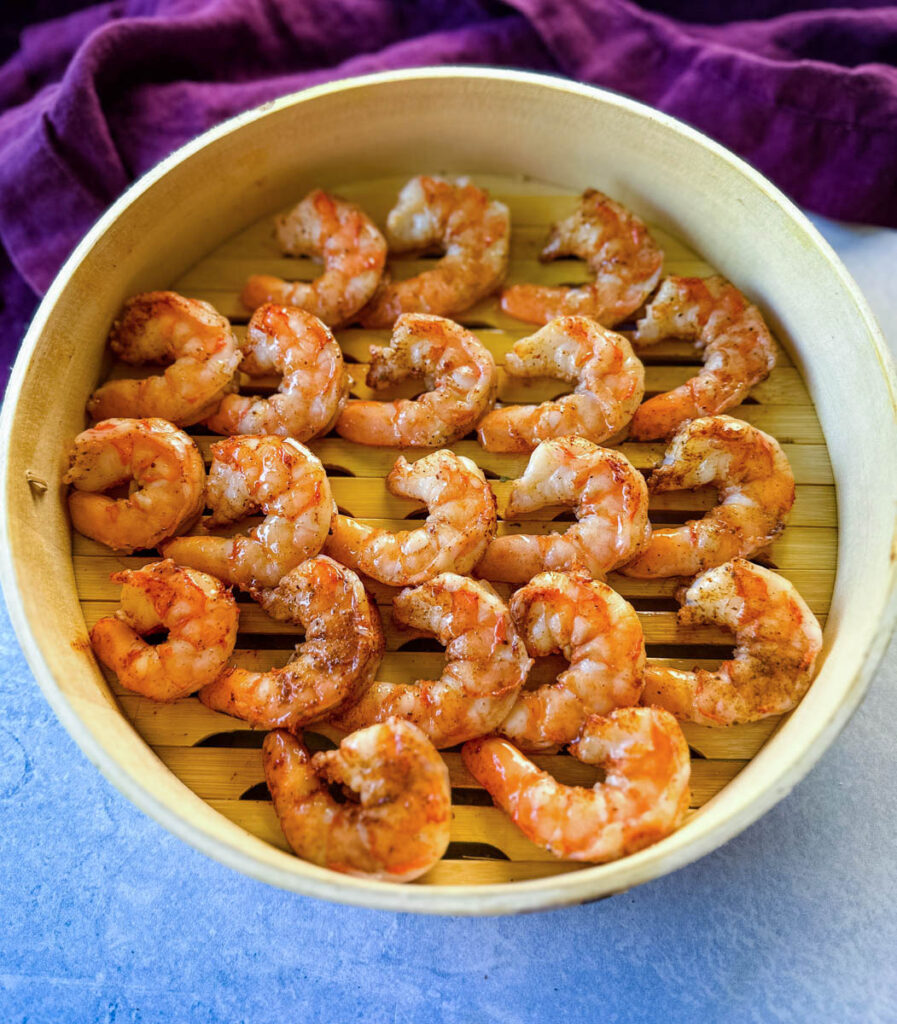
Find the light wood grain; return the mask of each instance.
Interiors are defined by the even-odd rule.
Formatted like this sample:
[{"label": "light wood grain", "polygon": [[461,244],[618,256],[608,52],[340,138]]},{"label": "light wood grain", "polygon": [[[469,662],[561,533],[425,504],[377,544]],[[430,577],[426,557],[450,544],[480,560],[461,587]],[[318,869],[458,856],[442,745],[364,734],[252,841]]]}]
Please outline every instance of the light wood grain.
[{"label": "light wood grain", "polygon": [[[783,348],[776,369],[733,414],[776,436],[783,444],[797,478],[796,500],[788,528],[764,556],[795,584],[824,622],[834,585],[838,540],[838,514],[825,439],[802,377]],[[281,850],[287,848],[269,801],[245,797],[264,791],[259,739],[246,723],[209,710],[193,696],[166,706],[126,692],[108,671],[104,674],[121,710],[172,774],[228,819]],[[438,864],[421,882],[436,885],[478,884],[529,879],[575,870],[529,842],[498,808],[468,801],[478,788],[456,751],[445,751],[455,798],[451,840],[459,853]],[[247,275],[259,272],[306,280],[320,272],[312,261],[285,258],[277,252],[269,218],[262,219],[203,257],[174,284],[183,293],[206,299],[236,321],[236,335],[242,340],[249,314],[237,297]],[[355,445],[333,435],[310,443],[332,475],[333,496],[342,511],[389,530],[415,529],[421,506],[389,494],[383,480],[400,452]],[[681,646],[684,657],[654,659],[680,667],[713,667],[729,654],[732,637],[716,627],[678,625],[673,599],[680,580],[643,581],[613,574],[608,581],[636,605],[649,648],[667,654]],[[698,808],[723,791],[777,729],[779,718],[730,729],[713,729],[685,724],[684,731],[693,751],[692,808]],[[588,277],[583,263],[571,259],[543,265],[537,258],[551,219],[570,209],[570,196],[505,194],[515,219],[509,280],[577,284]],[[501,365],[512,344],[535,329],[505,316],[492,297],[461,317],[493,352],[500,367],[499,400],[537,402],[563,393],[568,387],[559,381],[522,382],[506,375]],[[115,610],[120,587],[108,578],[112,572],[145,564],[151,555],[121,556],[80,535],[73,536],[74,575],[87,627]],[[257,605],[241,602],[240,637],[233,663],[260,672],[284,665],[302,631],[271,620]],[[381,609],[388,647],[378,677],[402,683],[438,676],[445,661],[442,651],[407,649],[420,635],[395,628],[389,611],[394,589],[366,580]],[[693,376],[701,359],[692,345],[674,339],[645,350],[647,394],[671,389]],[[354,397],[412,397],[422,389],[416,382],[375,394],[365,384],[370,344],[388,344],[389,332],[354,328],[336,332],[346,357]],[[508,496],[511,480],[523,471],[528,457],[488,454],[474,441],[460,441],[454,450],[475,460],[491,478],[501,511]],[[714,490],[652,496],[651,513],[666,525],[701,515],[717,502]],[[592,785],[599,773],[564,753],[536,758],[537,763],[567,785]],[[658,230],[667,252],[666,272],[705,275],[711,268],[679,241]],[[540,533],[566,529],[564,509],[545,509],[531,519],[499,522],[499,533]],[[396,181],[343,189],[383,222]],[[663,456],[664,444],[622,444],[621,449],[639,469],[648,472]],[[552,681],[566,662],[557,657],[537,660],[528,686]],[[394,259],[391,272],[400,280],[433,264],[428,260]],[[263,395],[278,385],[276,378],[244,378],[241,386]],[[158,371],[112,363],[110,377],[141,376]],[[341,734],[327,725],[310,728],[310,740],[337,742]],[[207,462],[215,438],[198,427],[191,430]],[[687,651],[697,644],[702,657],[689,657]],[[257,636],[275,646],[254,647]],[[498,590],[507,598],[512,588],[499,584]],[[403,453],[413,460],[426,452]]]}]

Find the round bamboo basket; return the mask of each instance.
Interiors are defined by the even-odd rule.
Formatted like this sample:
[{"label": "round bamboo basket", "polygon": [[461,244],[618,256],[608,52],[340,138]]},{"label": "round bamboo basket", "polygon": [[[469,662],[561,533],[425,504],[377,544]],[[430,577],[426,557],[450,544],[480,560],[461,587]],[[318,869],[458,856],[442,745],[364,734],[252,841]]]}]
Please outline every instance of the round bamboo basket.
[{"label": "round bamboo basket", "polygon": [[[860,700],[887,639],[894,614],[897,504],[897,425],[894,378],[883,341],[861,294],[828,246],[795,207],[755,171],[709,140],[663,115],[602,91],[537,75],[470,69],[429,69],[378,75],[309,90],[239,116],[181,149],[138,182],[109,210],[69,259],[39,309],[16,364],[2,416],[3,475],[2,580],[11,616],[34,674],[61,720],[87,754],[123,793],[177,835],[221,862],[275,885],[331,900],[387,909],[456,914],[506,913],[577,903],[610,895],[680,867],[732,838],[788,792],[832,741]],[[798,497],[788,528],[765,557],[799,588],[826,626],[821,670],[808,695],[792,715],[726,731],[686,726],[693,755],[693,810],[682,828],[661,843],[615,863],[596,867],[562,864],[530,845],[474,785],[455,752],[446,752],[456,805],[448,857],[419,882],[405,887],[354,879],[311,866],[287,852],[262,784],[258,733],[189,699],[165,707],[124,692],[99,669],[87,642],[87,627],[117,603],[109,572],[148,558],[118,556],[70,531],[61,481],[71,440],[85,425],[84,400],[101,379],[120,373],[104,350],[107,331],[123,300],[137,291],[168,287],[212,301],[223,314],[246,321],[237,293],[248,271],[310,277],[315,271],[278,256],[269,218],[319,184],[359,200],[381,224],[401,181],[423,171],[470,174],[512,207],[511,280],[578,281],[584,272],[579,264],[538,265],[535,256],[548,224],[570,207],[572,193],[596,186],[630,206],[651,224],[666,255],[667,273],[724,273],[761,306],[782,347],[779,366],[735,413],[780,438],[795,469]],[[336,500],[348,513],[397,525],[415,514],[414,505],[389,497],[382,482],[397,453],[357,446],[331,436],[313,443],[332,475]],[[727,639],[720,631],[676,625],[671,582],[610,579],[639,609],[651,656],[691,664],[725,658]],[[410,679],[438,671],[439,649],[389,628],[388,588],[378,588],[389,640],[380,678]],[[281,664],[296,636],[243,603],[238,658],[253,665]],[[666,390],[695,372],[691,347],[670,341],[645,354],[649,391]],[[530,328],[502,315],[492,299],[463,316],[498,358]],[[499,499],[526,459],[489,455],[471,440],[455,445],[491,473]],[[349,330],[338,333],[361,397],[368,343],[382,341],[379,332]],[[654,520],[678,521],[713,502],[711,494],[660,496],[651,505]],[[562,390],[556,382],[523,387],[503,379],[503,400],[539,400]],[[561,755],[544,761],[564,781],[589,781],[578,762]],[[650,468],[663,445],[623,445],[636,466]],[[548,515],[525,530],[562,528]],[[409,259],[394,266],[399,277],[418,269]],[[559,667],[549,660],[536,670],[547,678]],[[334,738],[321,728],[318,743]]]}]

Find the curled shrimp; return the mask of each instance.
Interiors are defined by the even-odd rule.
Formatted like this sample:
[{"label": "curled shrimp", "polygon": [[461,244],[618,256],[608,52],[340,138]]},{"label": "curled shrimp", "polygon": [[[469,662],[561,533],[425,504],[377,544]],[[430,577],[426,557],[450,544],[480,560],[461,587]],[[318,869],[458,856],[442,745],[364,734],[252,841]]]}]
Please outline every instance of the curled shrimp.
[{"label": "curled shrimp", "polygon": [[616,708],[638,704],[642,692],[646,650],[640,620],[631,605],[604,583],[582,576],[548,571],[540,574],[511,596],[510,608],[512,618],[531,658],[562,653],[571,664],[553,683],[522,692],[498,731],[524,750],[538,751],[555,749],[574,741],[589,713],[606,714]]},{"label": "curled shrimp", "polygon": [[492,355],[470,331],[445,318],[423,314],[403,314],[396,322],[389,347],[370,346],[371,363],[367,375],[367,385],[377,390],[411,377],[422,377],[430,389],[416,399],[400,399],[395,401],[349,400],[336,423],[336,432],[349,440],[364,444],[401,447],[432,447],[451,443],[471,431],[483,415],[494,403],[497,387],[497,372]]},{"label": "curled shrimp", "polygon": [[[266,780],[287,842],[300,857],[322,867],[357,876],[404,883],[422,875],[443,856],[450,840],[451,796],[448,771],[439,753],[419,730],[407,722],[392,720],[357,731],[343,740],[339,748],[310,755],[302,743],[285,730],[272,731],[263,743],[263,761]],[[349,799],[338,803],[328,787],[340,784]]]},{"label": "curled shrimp", "polygon": [[261,510],[267,517],[247,534],[230,537],[195,535],[177,538],[164,546],[163,554],[184,565],[190,565],[244,589],[274,587],[292,568],[320,551],[328,532],[334,506],[327,477],[319,460],[301,444],[289,438],[248,436],[229,438],[213,444],[206,499],[214,514],[203,523],[206,528],[225,527]]},{"label": "curled shrimp", "polygon": [[383,654],[384,642],[377,605],[371,601],[356,574],[323,555],[305,561],[282,578],[277,587],[252,593],[273,618],[305,627],[305,638],[286,667],[258,673],[234,666],[200,690],[199,699],[209,707],[266,728],[284,728],[294,731],[359,696],[372,682]]},{"label": "curled shrimp", "polygon": [[244,348],[243,370],[252,377],[278,372],[283,376],[277,394],[267,398],[233,395],[226,396],[217,410],[206,422],[211,430],[225,434],[262,434],[290,437],[301,442],[328,432],[342,409],[347,395],[349,383],[339,345],[330,330],[315,316],[300,309],[269,304],[258,308],[249,322]]},{"label": "curled shrimp", "polygon": [[625,575],[644,578],[693,575],[737,556],[750,556],[771,542],[784,528],[784,520],[795,499],[794,478],[786,456],[775,439],[747,423],[723,415],[692,420],[677,429],[660,466],[653,472],[648,488],[655,493],[717,484],[721,503],[701,519],[689,521],[682,526],[653,530],[648,544],[636,558],[620,570]]},{"label": "curled shrimp", "polygon": [[489,585],[452,573],[445,573],[421,585],[401,591],[393,602],[393,619],[398,625],[432,634],[446,647],[446,665],[439,680],[421,680],[409,685],[376,681],[353,706],[329,719],[340,729],[350,730],[395,716],[413,722],[440,749],[492,731],[504,720],[528,674],[531,661],[511,619],[508,608]]},{"label": "curled shrimp", "polygon": [[468,573],[478,561],[496,532],[495,497],[481,469],[473,462],[448,450],[439,450],[409,464],[401,455],[385,480],[391,494],[418,500],[427,504],[429,515],[423,526],[414,530],[394,533],[339,514],[334,516],[325,552],[345,565],[385,584],[400,586],[421,583],[445,571]]},{"label": "curled shrimp", "polygon": [[563,315],[587,315],[607,326],[614,326],[639,308],[654,289],[660,277],[663,255],[642,221],[628,210],[597,190],[589,189],[584,192],[575,212],[552,227],[548,241],[539,257],[543,262],[570,255],[585,259],[595,278],[594,282],[580,287],[553,287],[531,284],[512,285],[502,293],[501,308],[510,315],[525,321],[541,324]]},{"label": "curled shrimp", "polygon": [[275,222],[277,240],[283,252],[295,256],[311,256],[323,260],[324,272],[313,283],[289,282],[271,275],[253,275],[248,279],[241,296],[243,303],[251,310],[269,302],[303,308],[333,328],[351,322],[355,315],[374,295],[383,273],[387,251],[386,241],[370,218],[355,204],[331,195],[321,189],[314,189],[294,208]]},{"label": "curled shrimp", "polygon": [[404,186],[387,220],[387,235],[390,251],[401,253],[442,249],[445,255],[432,269],[400,282],[384,282],[360,315],[361,324],[368,329],[390,327],[403,312],[420,312],[451,316],[462,313],[498,287],[506,274],[509,248],[510,218],[508,208],[465,179],[452,182],[438,177],[417,176]]},{"label": "curled shrimp", "polygon": [[[189,529],[203,511],[205,474],[201,455],[191,438],[168,422],[160,419],[108,419],[81,433],[74,439],[69,468],[62,481],[73,486],[68,499],[73,525],[79,532],[112,548],[126,553],[155,546],[161,541]],[[130,483],[132,490],[128,497],[116,499],[101,492]]]},{"label": "curled shrimp", "polygon": [[820,624],[789,580],[741,558],[710,569],[698,576],[684,592],[678,618],[681,624],[708,623],[734,630],[736,641],[734,657],[714,671],[699,669],[688,671],[648,664],[642,701],[663,707],[682,719],[712,726],[724,726],[748,722],[793,710],[809,687],[822,643]]},{"label": "curled shrimp", "polygon": [[704,278],[667,277],[637,324],[635,343],[637,351],[669,336],[692,340],[703,353],[704,365],[697,375],[673,390],[649,399],[637,410],[630,431],[631,437],[641,440],[669,437],[683,422],[696,417],[721,413],[742,401],[752,386],[768,376],[776,362],[775,344],[759,310],[747,301],[739,290],[720,276]]},{"label": "curled shrimp", "polygon": [[493,452],[523,452],[532,450],[541,440],[575,434],[598,443],[621,430],[631,419],[644,394],[644,368],[627,339],[582,316],[566,316],[553,320],[531,336],[517,341],[505,361],[505,369],[510,375],[520,377],[556,377],[577,385],[574,393],[536,405],[511,405],[489,412],[479,425],[478,434],[483,447]]},{"label": "curled shrimp", "polygon": [[87,404],[88,414],[96,420],[112,417],[159,417],[182,427],[198,423],[211,413],[226,394],[235,390],[241,355],[229,322],[207,302],[186,298],[174,292],[163,291],[139,294],[128,301],[110,333],[109,344],[113,352],[126,363],[170,363],[163,375],[137,379],[120,379],[107,382],[93,393]]},{"label": "curled shrimp", "polygon": [[618,451],[602,448],[580,437],[567,437],[541,442],[531,455],[523,476],[514,482],[504,513],[505,519],[553,505],[572,506],[578,522],[563,533],[537,535],[507,534],[494,538],[475,570],[478,576],[493,580],[525,583],[542,571],[583,571],[598,578],[627,562],[646,544],[649,535],[647,486],[643,477]]},{"label": "curled shrimp", "polygon": [[470,741],[461,749],[467,768],[531,841],[563,859],[601,863],[614,860],[647,847],[671,833],[683,819],[689,803],[690,758],[688,745],[674,716],[659,708],[625,707],[604,716],[589,716],[578,739],[567,748],[579,761],[603,767],[607,777],[590,788],[561,785],[548,773],[541,770],[507,740],[495,737]]},{"label": "curled shrimp", "polygon": [[[110,579],[122,584],[121,606],[114,615],[100,619],[90,631],[91,644],[100,661],[115,672],[121,685],[130,690],[158,701],[174,701],[193,692],[216,678],[224,669],[236,643],[239,613],[233,595],[220,581],[204,573],[165,560],[112,574]],[[168,630],[168,638],[161,645],[149,645],[142,637],[162,630]]]}]

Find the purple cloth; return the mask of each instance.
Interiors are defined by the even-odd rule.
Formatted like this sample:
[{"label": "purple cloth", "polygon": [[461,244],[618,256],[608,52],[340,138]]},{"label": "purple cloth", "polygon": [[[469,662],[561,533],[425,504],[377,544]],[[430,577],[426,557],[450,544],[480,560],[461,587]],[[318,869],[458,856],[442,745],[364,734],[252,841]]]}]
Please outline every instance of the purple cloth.
[{"label": "purple cloth", "polygon": [[617,90],[688,121],[744,156],[805,206],[833,217],[897,227],[897,8],[867,2],[862,8],[794,12],[788,0],[724,5],[729,18],[762,8],[764,19],[718,23],[720,6],[703,0],[658,0],[659,14],[622,0],[214,0],[115,0],[24,30],[19,51],[0,69],[0,383],[6,375],[37,295],[43,294],[68,253],[100,214],[131,182],[176,147],[228,116],[289,92],[324,81],[383,69],[449,63],[488,64],[556,72]]}]

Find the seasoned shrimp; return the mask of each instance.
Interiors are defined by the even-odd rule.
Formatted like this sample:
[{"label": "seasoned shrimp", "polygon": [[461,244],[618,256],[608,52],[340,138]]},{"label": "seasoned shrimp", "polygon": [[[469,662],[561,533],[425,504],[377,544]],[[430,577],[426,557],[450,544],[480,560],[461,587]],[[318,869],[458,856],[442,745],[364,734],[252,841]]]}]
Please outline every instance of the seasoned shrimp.
[{"label": "seasoned shrimp", "polygon": [[301,444],[289,438],[250,436],[229,438],[213,444],[206,499],[214,514],[203,524],[207,529],[226,526],[261,511],[267,518],[244,535],[229,537],[193,535],[172,540],[162,549],[165,556],[207,572],[244,589],[274,587],[291,569],[319,552],[326,538],[334,508],[329,483],[320,461]]},{"label": "seasoned shrimp", "polygon": [[[73,525],[79,532],[116,550],[126,553],[155,546],[161,541],[189,529],[202,512],[204,501],[205,472],[201,455],[191,438],[168,422],[160,419],[110,419],[97,424],[75,437],[68,470],[63,478],[64,483],[74,485],[68,499]],[[114,499],[100,492],[119,487],[130,482],[132,490],[127,498]]]},{"label": "seasoned shrimp", "polygon": [[617,450],[605,449],[577,436],[544,441],[533,451],[523,476],[514,482],[504,513],[505,519],[553,505],[572,506],[578,522],[563,533],[551,533],[542,535],[506,534],[493,540],[475,569],[478,576],[493,580],[525,583],[544,570],[581,570],[599,578],[632,558],[647,542],[649,535],[647,486],[643,477]]},{"label": "seasoned shrimp", "polygon": [[620,570],[626,575],[643,578],[693,575],[737,556],[750,556],[767,545],[784,529],[784,520],[795,499],[794,477],[784,452],[773,437],[742,421],[723,415],[692,420],[680,427],[670,443],[665,457],[648,482],[653,493],[700,487],[716,483],[719,489],[720,504],[699,520],[691,520],[681,526],[653,530],[648,546],[632,561]]},{"label": "seasoned shrimp", "polygon": [[578,739],[569,748],[570,753],[584,763],[603,766],[607,777],[590,788],[563,785],[535,765],[506,740],[494,737],[470,741],[462,749],[462,758],[470,771],[531,841],[565,860],[604,862],[614,860],[647,847],[671,833],[683,819],[689,803],[690,758],[688,745],[675,718],[662,709],[625,707],[606,716],[589,716]]},{"label": "seasoned shrimp", "polygon": [[325,272],[313,282],[288,282],[274,276],[254,275],[248,279],[242,294],[242,301],[250,310],[270,302],[303,308],[333,328],[351,322],[355,315],[374,295],[383,273],[387,251],[386,242],[377,227],[357,205],[329,194],[321,189],[314,189],[288,214],[276,219],[276,236],[281,249],[289,255],[317,257],[323,261]]},{"label": "seasoned shrimp", "polygon": [[[448,771],[442,758],[421,731],[408,722],[391,720],[358,731],[343,739],[338,749],[309,754],[305,747],[287,731],[271,731],[263,743],[263,761],[266,780],[287,842],[300,857],[320,866],[348,874],[402,883],[421,876],[443,856],[450,839],[451,795]],[[350,799],[338,803],[329,790],[330,785],[340,785]]]},{"label": "seasoned shrimp", "polygon": [[345,371],[341,349],[330,330],[315,316],[300,309],[269,304],[257,309],[248,326],[242,369],[252,377],[279,372],[282,376],[279,393],[267,398],[228,394],[207,424],[210,429],[223,434],[265,434],[292,438],[301,442],[328,432],[342,409],[348,392],[349,381]]},{"label": "seasoned shrimp", "polygon": [[507,607],[489,585],[452,573],[445,573],[424,584],[401,591],[393,602],[393,619],[398,625],[432,634],[446,647],[446,664],[440,680],[423,680],[407,685],[376,681],[356,704],[330,718],[336,726],[347,731],[395,716],[413,722],[441,749],[497,729],[513,705],[532,663],[512,621]]},{"label": "seasoned shrimp", "polygon": [[505,360],[505,369],[510,375],[520,377],[556,377],[577,385],[574,393],[536,405],[511,405],[489,412],[479,425],[478,434],[483,447],[493,452],[524,452],[532,450],[541,440],[575,434],[598,443],[616,433],[630,421],[644,394],[644,367],[624,337],[602,327],[588,317],[568,316],[553,320],[534,334],[516,342]]},{"label": "seasoned shrimp", "polygon": [[720,413],[740,403],[752,386],[768,376],[776,362],[775,344],[759,310],[747,301],[740,291],[720,276],[703,279],[670,276],[665,280],[637,325],[635,344],[637,351],[667,337],[691,339],[703,353],[704,365],[698,374],[673,390],[649,399],[637,410],[630,431],[632,438],[644,440],[669,437],[683,422],[696,417]]},{"label": "seasoned shrimp", "polygon": [[513,285],[503,292],[501,302],[504,311],[521,320],[541,324],[563,315],[587,315],[607,326],[614,326],[639,308],[656,286],[660,276],[663,256],[641,219],[599,191],[589,189],[584,192],[575,211],[568,217],[554,225],[540,257],[544,261],[571,255],[585,259],[591,272],[595,274],[595,282],[579,287],[553,287],[530,284]]},{"label": "seasoned shrimp", "polygon": [[464,178],[451,182],[437,177],[417,176],[406,184],[387,220],[387,235],[390,251],[400,253],[441,249],[446,254],[432,269],[400,282],[384,282],[360,315],[361,324],[368,328],[390,327],[401,313],[420,312],[451,316],[462,313],[499,286],[507,270],[510,228],[509,209]]},{"label": "seasoned shrimp", "polygon": [[429,390],[414,400],[400,399],[395,401],[349,400],[336,423],[336,431],[348,440],[371,445],[406,447],[433,447],[451,443],[471,431],[486,411],[494,404],[497,386],[497,372],[492,355],[471,332],[450,320],[424,314],[403,314],[396,322],[389,347],[370,346],[371,363],[367,376],[367,386],[379,389],[412,377],[423,378]]},{"label": "seasoned shrimp", "polygon": [[[116,673],[120,684],[130,690],[158,701],[174,701],[193,692],[216,678],[224,669],[236,643],[239,613],[233,595],[219,580],[193,569],[178,566],[170,559],[110,575],[112,580],[122,584],[121,607],[114,615],[100,619],[90,631],[91,644],[99,660]],[[168,638],[162,643],[151,647],[142,636],[163,630],[168,630]]]},{"label": "seasoned shrimp", "polygon": [[685,591],[678,617],[681,624],[709,623],[734,630],[736,645],[733,659],[725,662],[715,671],[702,670],[686,671],[650,664],[646,670],[643,701],[666,708],[681,719],[712,726],[724,726],[753,721],[792,710],[809,687],[823,639],[819,623],[791,582],[775,573],[739,558],[708,570],[697,577]]},{"label": "seasoned shrimp", "polygon": [[130,364],[171,363],[161,376],[109,381],[94,392],[88,402],[87,413],[96,420],[112,417],[159,417],[180,426],[198,423],[212,412],[226,394],[236,390],[241,354],[228,321],[206,302],[186,298],[176,293],[163,291],[139,294],[127,302],[110,335],[109,346],[119,358]]},{"label": "seasoned shrimp", "polygon": [[418,529],[394,533],[339,514],[334,516],[325,552],[340,562],[385,584],[400,586],[421,583],[445,571],[468,573],[482,556],[496,529],[495,497],[482,471],[475,463],[448,450],[440,450],[409,464],[401,455],[385,480],[390,493],[424,502],[429,512],[426,523]]},{"label": "seasoned shrimp", "polygon": [[531,657],[562,653],[571,664],[553,683],[520,693],[513,708],[498,730],[525,751],[553,750],[574,741],[589,713],[605,714],[618,707],[637,705],[642,692],[646,650],[640,620],[631,605],[604,583],[579,575],[546,571],[511,596],[510,613]]},{"label": "seasoned shrimp", "polygon": [[305,638],[287,665],[264,673],[233,667],[201,690],[198,698],[209,707],[266,728],[284,728],[294,731],[359,696],[372,682],[383,654],[384,644],[379,612],[355,574],[324,555],[304,562],[282,578],[277,587],[252,593],[273,618],[305,627]]}]

